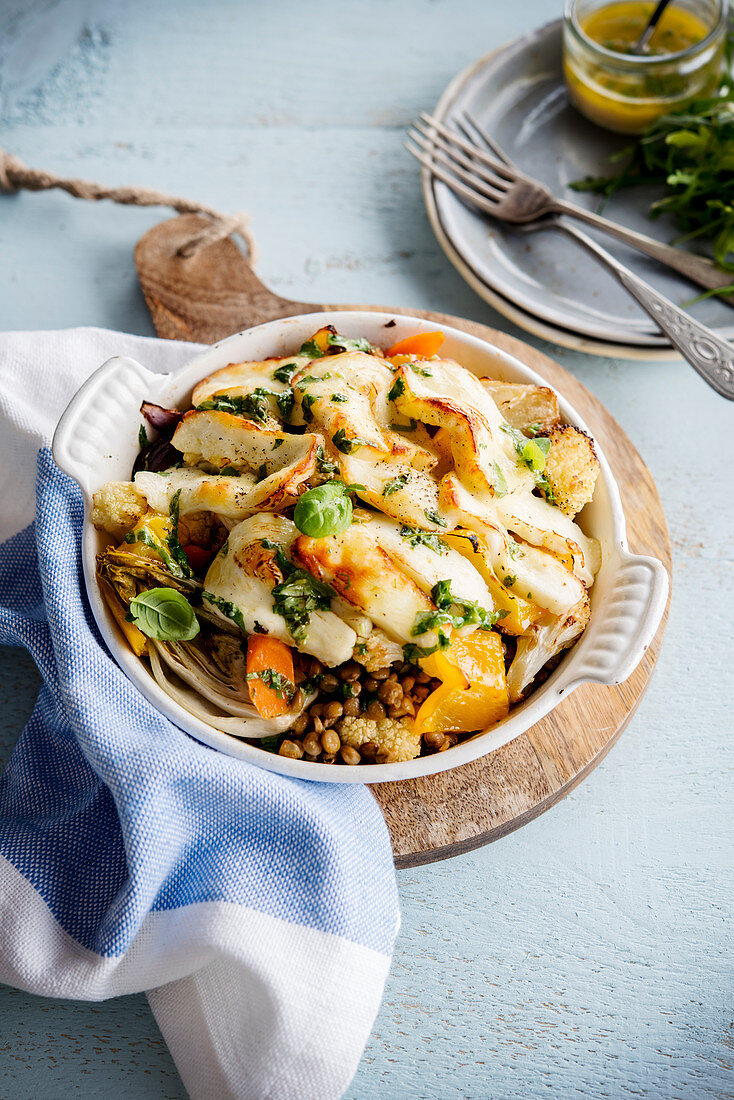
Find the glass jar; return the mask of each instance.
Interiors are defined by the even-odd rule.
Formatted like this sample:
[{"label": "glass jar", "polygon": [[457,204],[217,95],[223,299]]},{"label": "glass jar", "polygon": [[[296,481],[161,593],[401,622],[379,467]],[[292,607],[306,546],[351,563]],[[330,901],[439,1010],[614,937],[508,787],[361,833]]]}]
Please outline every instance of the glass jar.
[{"label": "glass jar", "polygon": [[[619,133],[639,134],[659,117],[694,98],[712,94],[719,85],[725,49],[727,18],[727,0],[675,0],[663,15],[651,45],[657,44],[654,51],[637,55],[620,51],[619,42],[614,49],[593,38],[589,31],[599,36],[605,21],[617,28],[626,29],[625,41],[635,42],[656,4],[647,0],[567,0],[563,27],[563,64],[565,80],[571,101],[592,122]],[[680,43],[682,37],[664,29],[666,17],[675,19],[680,32],[700,28],[700,39],[685,47],[665,52],[666,36]]]}]

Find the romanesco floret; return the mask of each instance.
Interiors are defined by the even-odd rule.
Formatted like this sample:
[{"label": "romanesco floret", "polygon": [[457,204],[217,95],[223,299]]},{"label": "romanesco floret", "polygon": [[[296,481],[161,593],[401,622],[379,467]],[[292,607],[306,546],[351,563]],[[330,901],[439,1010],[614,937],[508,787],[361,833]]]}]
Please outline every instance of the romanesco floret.
[{"label": "romanesco floret", "polygon": [[357,748],[369,741],[373,741],[389,753],[389,762],[400,762],[412,760],[419,755],[421,746],[421,735],[416,731],[411,723],[402,720],[389,718],[379,719],[372,719],[365,716],[343,717],[338,730],[342,743]]},{"label": "romanesco floret", "polygon": [[94,494],[91,521],[97,529],[103,530],[120,540],[147,512],[147,500],[131,482],[111,482],[106,483]]}]

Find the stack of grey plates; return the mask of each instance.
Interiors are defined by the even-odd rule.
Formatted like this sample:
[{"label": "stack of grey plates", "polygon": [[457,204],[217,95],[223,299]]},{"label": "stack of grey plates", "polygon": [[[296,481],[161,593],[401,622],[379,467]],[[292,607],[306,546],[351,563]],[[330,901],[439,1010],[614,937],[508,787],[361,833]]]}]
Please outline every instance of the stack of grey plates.
[{"label": "stack of grey plates", "polygon": [[[446,186],[423,171],[424,198],[434,231],[449,259],[478,294],[524,330],[563,346],[601,355],[645,359],[669,359],[677,356],[664,336],[611,275],[569,239],[556,232],[523,234],[510,226],[493,222],[462,203]],[[609,159],[631,140],[608,133],[585,120],[568,102],[561,67],[561,20],[553,22],[487,55],[456,77],[443,94],[433,115],[448,125],[467,109],[522,170],[547,184],[555,194],[592,209],[599,209],[599,196],[570,189],[571,181],[614,171]],[[604,216],[670,243],[676,236],[676,228],[668,219],[650,220],[646,213],[659,192],[645,187],[621,190],[604,206]],[[602,235],[598,239],[625,264],[678,304],[690,303],[701,290],[653,260]],[[712,298],[686,306],[695,317],[730,339],[734,334],[734,312],[724,301]]]}]

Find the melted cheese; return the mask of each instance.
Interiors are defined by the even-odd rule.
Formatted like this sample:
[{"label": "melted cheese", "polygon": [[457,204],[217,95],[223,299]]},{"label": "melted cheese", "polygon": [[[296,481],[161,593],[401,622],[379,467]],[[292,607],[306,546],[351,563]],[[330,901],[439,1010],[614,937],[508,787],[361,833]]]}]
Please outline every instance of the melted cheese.
[{"label": "melted cheese", "polygon": [[253,392],[257,388],[271,390],[277,393],[286,393],[290,387],[288,383],[284,383],[273,377],[274,372],[278,367],[293,363],[296,369],[307,361],[306,357],[295,356],[283,359],[271,359],[259,362],[233,363],[215,372],[200,382],[193,391],[192,403],[194,407],[216,394],[226,394],[239,395]]},{"label": "melted cheese", "polygon": [[[272,515],[258,515],[245,520],[231,530],[224,550],[212,562],[205,580],[205,590],[232,604],[241,612],[248,635],[256,632],[256,623],[268,634],[313,656],[329,666],[340,664],[351,657],[357,637],[356,632],[331,610],[313,611],[302,639],[296,642],[285,619],[274,610],[272,589],[283,579],[274,560],[273,551],[262,546],[263,539],[280,545],[286,554],[298,532],[293,523],[284,517]],[[212,611],[223,616],[214,603],[210,605]]]},{"label": "melted cheese", "polygon": [[402,392],[395,397],[396,408],[405,415],[446,430],[455,468],[467,487],[475,492],[498,498],[506,493],[533,488],[533,476],[524,463],[520,462],[511,439],[502,428],[504,421],[489,393],[474,376],[451,360],[431,361],[426,363],[424,375],[415,370],[415,366],[407,364],[400,368],[396,377],[402,382]]},{"label": "melted cheese", "polygon": [[429,594],[434,585],[443,580],[449,580],[452,594],[459,599],[478,603],[482,607],[490,611],[494,609],[494,602],[485,582],[475,568],[457,551],[443,544],[440,553],[401,534],[401,526],[388,518],[372,514],[365,524],[364,529],[377,545],[386,551],[392,559],[421,589]]},{"label": "melted cheese", "polygon": [[427,632],[415,637],[412,632],[418,613],[434,611],[434,606],[417,584],[396,565],[391,556],[376,543],[369,531],[369,524],[355,524],[340,535],[323,538],[298,537],[293,547],[293,559],[319,579],[332,586],[342,599],[360,609],[391,638],[403,643],[414,642],[423,646],[436,645],[435,631]]},{"label": "melted cheese", "polygon": [[297,404],[306,423],[311,423],[320,430],[333,442],[335,437],[344,439],[343,446],[353,445],[353,453],[364,452],[374,458],[381,456],[394,463],[406,463],[425,470],[435,465],[436,459],[432,453],[389,428],[387,395],[393,382],[393,375],[385,363],[378,357],[359,352],[346,352],[311,361],[293,377],[293,386]]},{"label": "melted cheese", "polygon": [[441,492],[444,508],[453,512],[455,526],[464,526],[481,534],[489,569],[501,580],[515,578],[512,584],[508,586],[510,591],[557,615],[567,613],[585,594],[586,590],[581,580],[552,554],[531,545],[516,547],[500,524],[493,509],[471,495],[454,475],[448,475],[442,481]]}]

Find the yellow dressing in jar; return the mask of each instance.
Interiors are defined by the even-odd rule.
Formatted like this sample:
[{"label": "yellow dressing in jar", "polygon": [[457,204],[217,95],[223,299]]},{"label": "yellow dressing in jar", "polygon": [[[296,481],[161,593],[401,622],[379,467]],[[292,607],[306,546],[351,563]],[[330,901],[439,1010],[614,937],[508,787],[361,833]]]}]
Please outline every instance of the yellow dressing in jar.
[{"label": "yellow dressing in jar", "polygon": [[726,15],[722,0],[673,0],[663,14],[644,54],[632,53],[655,8],[653,0],[569,0],[566,11],[563,39],[563,68],[568,91],[573,103],[587,118],[608,129],[623,133],[640,133],[660,116],[696,97],[712,94],[719,84],[726,34]]},{"label": "yellow dressing in jar", "polygon": [[[585,34],[595,42],[609,50],[622,53],[630,53],[644,31],[657,5],[646,0],[619,0],[593,11],[580,20],[580,25]],[[646,55],[659,55],[677,53],[703,40],[708,32],[707,26],[697,14],[673,4],[665,10],[652,35],[645,51]]]}]

